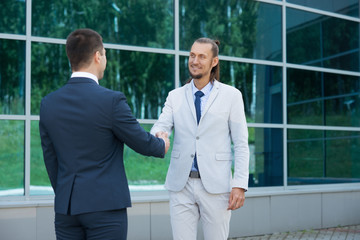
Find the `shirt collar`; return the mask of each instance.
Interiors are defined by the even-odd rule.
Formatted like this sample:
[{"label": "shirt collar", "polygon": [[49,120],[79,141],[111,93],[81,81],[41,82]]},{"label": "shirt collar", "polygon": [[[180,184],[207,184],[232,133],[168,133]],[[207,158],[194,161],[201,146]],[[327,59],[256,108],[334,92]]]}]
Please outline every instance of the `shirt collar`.
[{"label": "shirt collar", "polygon": [[71,78],[78,77],[82,77],[89,78],[93,80],[98,84],[99,84],[98,79],[96,76],[88,72],[73,72],[71,76]]},{"label": "shirt collar", "polygon": [[[205,87],[200,90],[204,93],[205,96],[209,95],[211,90],[212,90],[213,86],[213,85],[210,81]],[[192,84],[192,91],[194,95],[197,91],[199,91],[195,85],[194,82],[193,78],[191,82]]]}]

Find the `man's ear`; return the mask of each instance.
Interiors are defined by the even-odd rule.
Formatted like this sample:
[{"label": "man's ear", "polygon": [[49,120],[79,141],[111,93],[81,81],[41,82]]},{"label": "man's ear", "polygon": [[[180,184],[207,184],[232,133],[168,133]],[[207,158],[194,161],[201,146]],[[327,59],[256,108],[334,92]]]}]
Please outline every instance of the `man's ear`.
[{"label": "man's ear", "polygon": [[99,51],[95,51],[97,52],[94,54],[94,59],[96,63],[100,63],[101,55]]},{"label": "man's ear", "polygon": [[212,61],[212,67],[215,67],[219,62],[219,58],[218,57],[214,57]]}]

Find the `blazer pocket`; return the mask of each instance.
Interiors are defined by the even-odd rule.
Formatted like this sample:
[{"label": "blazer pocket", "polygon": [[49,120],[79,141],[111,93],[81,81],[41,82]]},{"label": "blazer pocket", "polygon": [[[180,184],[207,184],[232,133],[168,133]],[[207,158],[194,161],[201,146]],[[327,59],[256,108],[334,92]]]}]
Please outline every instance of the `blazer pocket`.
[{"label": "blazer pocket", "polygon": [[233,158],[232,153],[217,153],[216,156],[216,160],[221,161],[231,161]]}]

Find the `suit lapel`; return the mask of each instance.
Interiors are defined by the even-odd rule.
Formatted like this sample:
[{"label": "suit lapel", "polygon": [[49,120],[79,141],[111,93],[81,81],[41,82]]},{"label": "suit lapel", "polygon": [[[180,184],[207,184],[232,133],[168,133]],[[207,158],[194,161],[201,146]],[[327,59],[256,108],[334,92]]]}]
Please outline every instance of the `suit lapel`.
[{"label": "suit lapel", "polygon": [[[220,85],[218,81],[216,80],[214,80],[214,84],[213,88],[210,93],[210,95],[205,106],[205,109],[202,111],[201,118],[205,117],[206,114],[214,101],[217,96],[219,92]],[[201,120],[200,121],[201,123]]]},{"label": "suit lapel", "polygon": [[186,91],[185,90],[186,97],[188,104],[189,107],[193,116],[195,123],[197,122],[195,107],[193,94],[192,93],[192,88],[191,84],[187,84]]}]

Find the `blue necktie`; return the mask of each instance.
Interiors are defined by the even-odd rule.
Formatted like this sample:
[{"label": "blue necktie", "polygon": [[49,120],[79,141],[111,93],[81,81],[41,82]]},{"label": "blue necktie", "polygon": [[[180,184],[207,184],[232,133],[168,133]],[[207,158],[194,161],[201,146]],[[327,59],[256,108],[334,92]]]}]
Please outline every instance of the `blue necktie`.
[{"label": "blue necktie", "polygon": [[196,98],[195,99],[195,103],[196,113],[197,119],[197,123],[199,123],[201,116],[201,99],[200,99],[203,95],[204,97],[204,93],[200,91],[197,91],[195,94]]},{"label": "blue necktie", "polygon": [[[204,97],[204,93],[200,91],[197,91],[195,94],[196,98],[195,99],[195,105],[197,120],[198,125],[201,117],[201,99],[200,99],[203,95]],[[196,154],[195,152],[194,163],[194,168],[195,166],[196,170],[198,170],[197,159]]]}]

